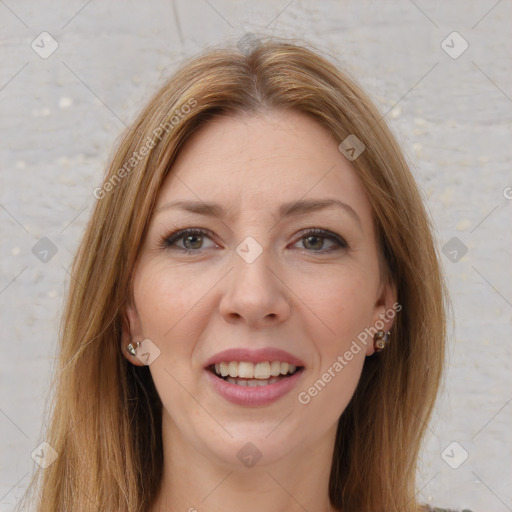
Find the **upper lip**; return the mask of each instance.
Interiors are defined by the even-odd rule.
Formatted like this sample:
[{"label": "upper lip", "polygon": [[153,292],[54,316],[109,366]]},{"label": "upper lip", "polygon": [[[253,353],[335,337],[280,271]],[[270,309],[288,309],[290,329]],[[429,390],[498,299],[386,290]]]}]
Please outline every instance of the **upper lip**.
[{"label": "upper lip", "polygon": [[240,348],[234,348],[222,351],[214,355],[205,362],[205,367],[222,362],[229,362],[233,361],[242,362],[242,361],[256,363],[269,361],[270,362],[275,361],[286,362],[293,365],[302,367],[305,366],[304,362],[297,357],[283,350],[275,348],[250,349]]}]

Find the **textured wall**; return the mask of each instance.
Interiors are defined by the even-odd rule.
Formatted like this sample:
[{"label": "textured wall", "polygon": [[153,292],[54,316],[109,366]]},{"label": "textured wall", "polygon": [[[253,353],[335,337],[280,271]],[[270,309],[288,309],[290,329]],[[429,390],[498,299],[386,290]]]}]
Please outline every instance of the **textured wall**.
[{"label": "textured wall", "polygon": [[511,441],[512,385],[510,329],[512,308],[511,233],[512,200],[511,145],[512,126],[511,35],[512,2],[505,0],[430,2],[422,0],[322,2],[290,1],[230,2],[226,0],[195,1],[77,1],[61,2],[0,0],[0,296],[2,336],[0,415],[0,511],[12,511],[35,465],[30,455],[43,440],[42,417],[53,365],[63,293],[71,276],[66,272],[95,199],[91,193],[99,181],[115,140],[161,81],[177,67],[182,59],[207,46],[260,30],[282,36],[303,37],[325,49],[367,89],[401,141],[434,219],[453,304],[449,368],[423,453],[419,495],[435,505],[499,512],[512,511]]}]

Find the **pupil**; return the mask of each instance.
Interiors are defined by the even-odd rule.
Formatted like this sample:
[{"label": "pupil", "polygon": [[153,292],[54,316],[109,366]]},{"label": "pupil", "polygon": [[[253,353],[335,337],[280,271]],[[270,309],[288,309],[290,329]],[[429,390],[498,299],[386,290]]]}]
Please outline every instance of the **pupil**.
[{"label": "pupil", "polygon": [[[316,239],[317,241],[321,240],[322,237],[315,236],[311,236],[306,238],[307,241],[311,240],[315,240]],[[321,248],[321,244],[322,246],[321,242],[317,248]]]},{"label": "pupil", "polygon": [[[194,240],[192,239],[199,239],[201,238],[195,235],[189,235],[189,236],[185,238],[185,242],[189,241],[190,239]],[[194,245],[194,243],[191,244]],[[192,247],[195,248],[197,247]]]}]

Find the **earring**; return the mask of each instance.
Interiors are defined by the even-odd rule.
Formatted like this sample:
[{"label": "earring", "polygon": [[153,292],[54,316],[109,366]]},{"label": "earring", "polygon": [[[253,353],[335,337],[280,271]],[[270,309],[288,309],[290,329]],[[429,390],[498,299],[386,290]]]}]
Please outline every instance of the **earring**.
[{"label": "earring", "polygon": [[140,343],[141,342],[135,342],[136,346],[135,348],[133,344],[134,343],[129,343],[126,347],[127,351],[133,356],[136,356],[136,349],[139,347]]},{"label": "earring", "polygon": [[381,330],[375,334],[374,339],[374,348],[375,352],[379,352],[383,350],[386,346],[388,344],[390,335],[390,331],[385,332]]}]

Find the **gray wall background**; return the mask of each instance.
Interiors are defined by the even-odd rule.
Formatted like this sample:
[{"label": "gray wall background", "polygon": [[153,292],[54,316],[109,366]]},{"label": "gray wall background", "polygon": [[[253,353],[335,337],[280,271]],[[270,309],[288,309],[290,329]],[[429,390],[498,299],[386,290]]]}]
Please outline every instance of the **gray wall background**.
[{"label": "gray wall background", "polygon": [[423,453],[419,489],[420,498],[435,505],[498,512],[512,511],[511,381],[512,245],[511,222],[512,208],[511,137],[512,133],[511,38],[512,3],[508,0],[429,2],[425,0],[369,1],[290,1],[230,2],[226,0],[78,1],[61,2],[0,0],[0,321],[2,329],[0,384],[0,512],[12,511],[36,464],[31,455],[44,439],[42,417],[54,362],[63,294],[71,276],[67,271],[95,199],[91,192],[99,184],[114,142],[157,86],[179,66],[181,60],[210,45],[237,39],[249,32],[264,32],[286,37],[304,37],[336,58],[368,91],[401,142],[433,216],[454,308],[449,341],[449,367]]}]

